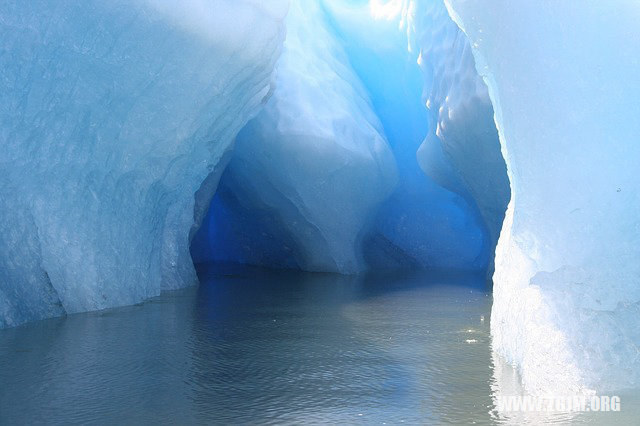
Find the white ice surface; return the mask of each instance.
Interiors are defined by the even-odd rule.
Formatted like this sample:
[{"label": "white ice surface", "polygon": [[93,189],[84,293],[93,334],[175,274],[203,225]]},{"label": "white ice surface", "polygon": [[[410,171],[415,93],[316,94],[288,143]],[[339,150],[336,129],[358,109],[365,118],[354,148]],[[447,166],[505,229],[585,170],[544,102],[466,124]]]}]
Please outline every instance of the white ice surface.
[{"label": "white ice surface", "polygon": [[640,8],[637,1],[619,0],[608,2],[568,0],[564,1],[448,0],[450,13],[467,33],[475,52],[478,69],[489,87],[511,183],[512,196],[496,254],[496,272],[494,276],[494,301],[491,320],[494,349],[518,368],[529,391],[540,393],[602,392],[640,385],[640,172],[640,101]]},{"label": "white ice surface", "polygon": [[[161,290],[194,283],[195,277],[189,254],[189,231],[194,224],[194,195],[208,175],[219,173],[219,162],[244,124],[256,113],[270,89],[271,76],[284,36],[283,20],[287,9],[284,1],[228,0],[150,1],[4,1],[0,5],[0,202],[0,328],[51,316],[134,303],[159,294]],[[212,193],[201,195],[200,203],[206,203]]]}]

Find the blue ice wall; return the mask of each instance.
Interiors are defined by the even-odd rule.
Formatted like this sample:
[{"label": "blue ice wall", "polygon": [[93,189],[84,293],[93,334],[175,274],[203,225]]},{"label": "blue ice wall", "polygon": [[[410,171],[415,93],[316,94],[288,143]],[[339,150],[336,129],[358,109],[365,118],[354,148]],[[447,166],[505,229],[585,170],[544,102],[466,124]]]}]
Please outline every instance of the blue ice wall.
[{"label": "blue ice wall", "polygon": [[368,2],[355,2],[351,4],[326,0],[325,7],[329,14],[332,26],[343,42],[351,63],[370,94],[375,111],[382,123],[398,167],[399,183],[394,192],[380,207],[374,224],[367,232],[365,254],[370,268],[389,268],[404,267],[482,269],[487,266],[491,247],[486,228],[471,197],[466,198],[439,185],[421,169],[416,154],[428,133],[437,123],[431,120],[423,98],[423,87],[432,83],[435,76],[425,76],[418,65],[415,53],[409,50],[409,28],[400,28],[403,10],[398,8],[398,16],[377,16]]},{"label": "blue ice wall", "polygon": [[[129,304],[196,282],[192,259],[230,261],[320,271],[355,273],[371,268],[419,267],[484,268],[487,256],[486,211],[468,184],[482,174],[465,153],[465,133],[450,133],[460,124],[472,121],[477,92],[462,85],[455,93],[466,108],[457,108],[446,95],[436,114],[425,114],[416,57],[407,53],[408,27],[419,29],[418,20],[401,30],[398,21],[368,7],[382,2],[294,1],[287,19],[288,35],[283,51],[284,21],[289,2],[285,0],[179,0],[20,2],[10,0],[0,3],[0,143],[0,327],[52,316]],[[435,130],[447,169],[445,180],[421,140]],[[456,69],[473,75],[473,63],[452,55],[444,74],[457,81]],[[436,37],[419,37],[423,52],[449,49]],[[424,87],[444,84],[450,80],[437,73],[424,72]],[[451,24],[450,18],[441,12],[435,21]],[[272,72],[281,52],[277,75]],[[387,3],[406,7],[408,1]]]},{"label": "blue ice wall", "polygon": [[374,111],[368,94],[350,65],[343,49],[325,19],[318,2],[293,2],[287,21],[287,38],[277,70],[276,89],[262,112],[244,128],[238,136],[232,159],[223,177],[206,226],[196,238],[192,251],[195,259],[242,262],[275,267],[295,267],[311,271],[360,272],[367,268],[363,258],[362,233],[373,220],[379,204],[388,197],[397,181],[396,164],[384,134],[383,127]]},{"label": "blue ice wall", "polygon": [[[347,5],[343,2],[304,2],[304,9],[295,1],[287,21],[288,34],[284,53],[279,62],[276,89],[264,111],[241,132],[230,164],[225,173],[205,225],[191,246],[195,261],[211,260],[244,262],[263,265],[349,273],[382,268],[448,268],[482,270],[488,265],[493,243],[477,206],[467,192],[461,195],[443,188],[423,171],[417,159],[417,152],[432,126],[423,98],[425,79],[414,54],[408,51],[408,33],[398,28],[397,22],[376,19],[369,11],[368,5]],[[338,174],[335,169],[350,169]]]},{"label": "blue ice wall", "polygon": [[[411,50],[424,76],[424,98],[430,119],[429,131],[417,153],[418,161],[425,173],[440,185],[457,193],[477,207],[489,235],[489,252],[493,253],[499,237],[510,196],[509,180],[494,119],[494,109],[489,97],[488,88],[477,70],[470,43],[466,36],[450,17],[442,0],[424,0],[411,2],[411,15],[407,17],[407,29],[410,39]],[[493,269],[493,258],[490,258],[489,275]]]}]

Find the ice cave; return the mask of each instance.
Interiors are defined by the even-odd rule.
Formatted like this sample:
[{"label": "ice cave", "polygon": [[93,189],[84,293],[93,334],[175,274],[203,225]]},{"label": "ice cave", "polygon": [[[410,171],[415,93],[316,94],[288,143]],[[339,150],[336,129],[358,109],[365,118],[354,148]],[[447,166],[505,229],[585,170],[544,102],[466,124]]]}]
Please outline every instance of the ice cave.
[{"label": "ice cave", "polygon": [[[399,274],[475,276],[490,299],[489,314],[481,316],[496,381],[506,381],[500,367],[510,368],[527,395],[611,395],[624,391],[640,400],[640,286],[640,4],[634,0],[593,1],[423,0],[124,0],[98,1],[4,0],[0,7],[0,314],[0,376],[2,383],[18,383],[8,375],[17,359],[11,342],[48,334],[28,328],[78,314],[136,305],[199,284],[213,301],[201,309],[217,318],[231,308],[220,301],[221,291],[204,286],[205,274],[234,275],[232,271],[261,270],[281,274],[305,273],[309,282],[328,280],[350,289]],[[13,401],[8,388],[0,392],[0,424]],[[352,422],[340,417],[309,417],[311,422]],[[340,314],[363,322],[352,305]],[[266,292],[245,290],[262,300],[276,300]],[[299,423],[301,417],[280,417],[276,421]],[[455,301],[464,310],[466,295]],[[415,339],[429,340],[428,330]],[[479,339],[463,338],[467,346]]]}]

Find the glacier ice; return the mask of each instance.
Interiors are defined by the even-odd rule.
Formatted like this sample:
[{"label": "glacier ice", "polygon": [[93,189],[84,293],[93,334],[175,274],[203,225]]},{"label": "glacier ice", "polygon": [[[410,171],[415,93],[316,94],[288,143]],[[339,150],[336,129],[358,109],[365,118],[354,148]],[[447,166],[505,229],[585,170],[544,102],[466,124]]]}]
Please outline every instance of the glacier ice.
[{"label": "glacier ice", "polygon": [[[347,31],[344,11],[311,3],[294,3],[289,20],[290,38],[275,82],[271,73],[283,42],[286,2],[209,0],[173,1],[139,0],[131,4],[123,2],[50,5],[37,1],[24,8],[11,1],[2,4],[3,80],[2,139],[7,152],[0,160],[4,174],[0,184],[2,202],[13,207],[0,212],[0,310],[1,326],[62,314],[133,303],[195,281],[189,248],[194,239],[194,257],[214,255],[215,259],[348,273],[372,267],[399,266],[483,268],[489,256],[486,233],[471,198],[444,190],[420,170],[415,154],[428,130],[427,116],[420,93],[425,79],[406,49],[407,37],[391,24],[381,25],[372,14],[357,14],[358,31]],[[274,82],[278,87],[266,109],[239,134],[237,150],[232,151],[235,135],[271,96]],[[357,47],[357,40],[378,27],[377,38],[388,42]],[[217,192],[218,182],[224,169],[228,169]]]},{"label": "glacier ice", "polygon": [[367,94],[352,70],[345,54],[323,19],[321,6],[316,1],[292,2],[287,20],[287,36],[278,66],[275,91],[260,114],[247,125],[238,136],[231,161],[223,177],[209,216],[192,249],[194,260],[212,260],[346,273],[358,272],[365,269],[361,249],[363,228],[370,222],[378,204],[388,196],[396,181],[395,163],[378,119],[372,110]]},{"label": "glacier ice", "polygon": [[[380,210],[375,225],[367,237],[367,257],[371,264],[393,267],[401,265],[425,268],[485,269],[491,260],[508,198],[508,183],[505,166],[501,156],[490,103],[484,84],[478,76],[464,38],[440,1],[351,4],[339,1],[325,0],[338,33],[342,36],[352,64],[372,96],[374,107],[383,124],[399,168],[399,185]],[[445,97],[457,115],[451,119],[429,113],[425,107],[426,101],[443,103]],[[424,163],[434,154],[425,152],[424,146],[440,148],[440,171],[447,169],[446,175]],[[447,120],[447,133],[436,132],[440,123]],[[440,110],[439,106],[431,105],[432,112]],[[485,166],[492,170],[479,170]]]},{"label": "glacier ice", "polygon": [[[277,83],[273,96],[259,116],[248,124],[239,135],[230,164],[224,175],[208,216],[192,247],[194,261],[214,260],[347,273],[358,272],[369,268],[430,267],[473,269],[485,269],[497,237],[491,242],[472,196],[463,197],[439,186],[419,168],[416,153],[428,130],[428,116],[422,97],[424,78],[413,56],[407,52],[407,36],[392,22],[376,20],[367,7],[324,1],[321,7],[315,2],[293,2],[287,21],[288,33],[283,54],[277,66]],[[499,144],[490,114],[489,120],[494,132],[494,148],[498,151]],[[452,27],[458,30],[444,10],[444,15]],[[475,73],[472,60],[465,65]]]},{"label": "glacier ice", "polygon": [[486,85],[477,71],[468,39],[451,19],[443,2],[437,0],[413,2],[408,16],[412,47],[418,54],[418,62],[425,75],[425,90],[426,104],[430,111],[430,131],[417,152],[418,160],[422,169],[440,185],[453,191],[476,203],[490,237],[490,253],[494,253],[510,195],[509,182],[494,120],[494,113]]},{"label": "glacier ice", "polygon": [[505,0],[447,0],[450,13],[467,34],[475,53],[477,66],[489,88],[511,184],[511,198],[496,254],[491,324],[494,349],[520,370],[525,387],[532,392],[573,393],[636,387],[640,382],[640,225],[639,171],[640,145],[636,142],[640,133],[640,86],[637,82],[640,71],[640,26],[640,8],[635,0],[618,0],[613,2],[577,1],[512,2]]},{"label": "glacier ice", "polygon": [[489,265],[507,203],[507,212],[496,250],[492,328],[494,350],[518,368],[527,389],[534,392],[586,392],[637,386],[640,382],[640,225],[638,121],[640,58],[639,8],[633,0],[595,1],[416,0],[357,2],[326,0],[293,3],[287,21],[289,34],[275,76],[273,71],[285,39],[286,0],[160,0],[61,2],[7,0],[0,5],[0,138],[3,147],[0,162],[0,327],[63,314],[134,303],[195,281],[189,248],[195,258],[348,273],[381,267],[437,267],[481,269]]},{"label": "glacier ice", "polygon": [[194,225],[194,194],[198,192],[196,212],[207,206],[226,155],[238,131],[257,111],[270,90],[271,76],[284,36],[283,22],[287,2],[247,0],[131,1],[4,1],[0,5],[0,138],[2,145],[0,168],[0,327],[61,314],[135,303],[160,293],[161,289],[179,287],[196,281],[189,253],[189,231]]}]

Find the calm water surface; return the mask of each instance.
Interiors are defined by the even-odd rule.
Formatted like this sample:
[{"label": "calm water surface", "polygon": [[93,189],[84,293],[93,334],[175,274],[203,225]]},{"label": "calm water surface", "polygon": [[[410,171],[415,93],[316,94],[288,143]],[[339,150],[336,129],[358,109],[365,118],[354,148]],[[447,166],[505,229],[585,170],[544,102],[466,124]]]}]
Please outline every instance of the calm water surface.
[{"label": "calm water surface", "polygon": [[436,275],[347,277],[332,275],[201,267],[201,286],[167,294],[141,305],[44,321],[0,332],[0,424],[249,424],[262,423],[293,424],[307,423],[338,424],[463,424],[618,423],[633,419],[624,412],[597,416],[504,417],[495,413],[492,396],[511,388],[516,375],[494,365],[490,349],[489,318],[491,299],[482,277]]}]

